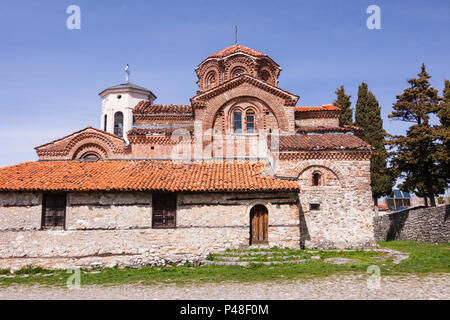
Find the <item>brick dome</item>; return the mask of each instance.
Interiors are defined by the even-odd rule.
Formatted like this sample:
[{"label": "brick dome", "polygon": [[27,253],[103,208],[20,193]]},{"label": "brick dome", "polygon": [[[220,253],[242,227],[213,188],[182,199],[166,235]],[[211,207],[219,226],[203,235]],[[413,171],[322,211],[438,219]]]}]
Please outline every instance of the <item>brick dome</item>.
[{"label": "brick dome", "polygon": [[209,56],[208,59],[211,58],[221,58],[237,53],[242,53],[250,55],[254,57],[262,57],[267,55],[255,50],[248,47],[237,44],[236,45],[230,46],[223,49],[216,53]]}]

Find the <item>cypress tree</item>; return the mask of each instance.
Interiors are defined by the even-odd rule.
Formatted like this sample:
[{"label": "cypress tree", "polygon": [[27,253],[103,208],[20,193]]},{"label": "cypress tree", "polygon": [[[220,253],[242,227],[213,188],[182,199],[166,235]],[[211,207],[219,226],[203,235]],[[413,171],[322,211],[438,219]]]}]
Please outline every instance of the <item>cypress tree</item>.
[{"label": "cypress tree", "polygon": [[374,150],[372,155],[370,164],[372,197],[373,197],[375,208],[377,211],[378,201],[379,197],[389,194],[392,190],[394,180],[393,176],[387,167],[387,162],[388,154],[384,144],[386,133],[383,127],[383,122],[381,116],[381,109],[375,96],[368,88],[367,84],[363,82],[359,87],[358,92],[358,99],[356,103],[355,116],[356,125],[364,129],[361,138],[374,147]]},{"label": "cypress tree", "polygon": [[442,176],[442,169],[437,160],[440,148],[438,135],[429,120],[431,114],[437,114],[442,106],[440,102],[442,99],[438,94],[437,90],[431,87],[429,80],[430,76],[426,71],[425,65],[423,63],[417,78],[413,78],[408,80],[410,87],[405,89],[402,94],[397,96],[397,101],[393,106],[393,110],[389,117],[394,119],[413,123],[407,131],[406,136],[391,136],[388,143],[392,151],[392,155],[391,164],[397,175],[405,179],[402,185],[403,191],[411,191],[429,198],[431,206],[435,206],[434,196],[445,191],[446,184]]},{"label": "cypress tree", "polygon": [[335,92],[336,96],[337,94],[337,99],[335,100],[333,104],[338,107],[342,109],[342,111],[339,120],[339,124],[340,126],[347,125],[353,125],[353,111],[350,106],[351,106],[350,95],[345,95],[345,90],[343,85],[341,85]]}]

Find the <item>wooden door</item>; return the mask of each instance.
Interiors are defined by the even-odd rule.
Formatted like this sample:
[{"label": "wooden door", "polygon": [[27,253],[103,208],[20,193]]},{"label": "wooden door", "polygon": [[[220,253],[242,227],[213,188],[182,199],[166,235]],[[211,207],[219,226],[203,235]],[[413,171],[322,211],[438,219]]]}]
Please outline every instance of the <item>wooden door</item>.
[{"label": "wooden door", "polygon": [[262,205],[256,205],[251,209],[250,214],[250,244],[264,244],[268,243],[268,212],[266,207]]}]

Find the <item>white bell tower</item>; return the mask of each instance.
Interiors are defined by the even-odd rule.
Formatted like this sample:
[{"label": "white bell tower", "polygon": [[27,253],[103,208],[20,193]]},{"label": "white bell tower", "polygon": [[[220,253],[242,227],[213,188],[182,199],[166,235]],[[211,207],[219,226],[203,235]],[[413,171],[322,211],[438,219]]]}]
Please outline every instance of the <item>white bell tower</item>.
[{"label": "white bell tower", "polygon": [[142,100],[146,100],[153,104],[153,102],[157,97],[149,90],[133,83],[129,82],[129,67],[127,63],[125,68],[126,76],[126,82],[122,84],[110,87],[98,93],[102,100],[101,127],[102,130],[121,136],[128,142],[127,132],[133,127],[133,116],[132,112],[134,107]]}]

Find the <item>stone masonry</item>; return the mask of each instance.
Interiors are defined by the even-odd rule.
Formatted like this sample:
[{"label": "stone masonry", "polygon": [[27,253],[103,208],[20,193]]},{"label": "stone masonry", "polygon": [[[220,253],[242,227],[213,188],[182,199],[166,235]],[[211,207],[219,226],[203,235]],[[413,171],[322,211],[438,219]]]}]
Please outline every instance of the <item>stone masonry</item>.
[{"label": "stone masonry", "polygon": [[170,229],[152,229],[151,193],[68,193],[65,230],[41,230],[42,198],[39,193],[0,193],[0,269],[16,269],[28,265],[37,265],[49,268],[65,268],[73,266],[88,267],[97,266],[152,265],[166,261],[195,261],[204,258],[208,253],[229,248],[247,247],[249,243],[250,209],[257,204],[264,204],[269,210],[269,246],[298,248],[300,239],[297,193],[238,193],[178,194],[176,228]]},{"label": "stone masonry", "polygon": [[410,240],[419,242],[446,243],[450,243],[450,205],[444,205],[442,206],[428,208],[422,207],[408,209],[377,217],[374,218],[374,227],[375,237],[377,241],[403,240]]}]

